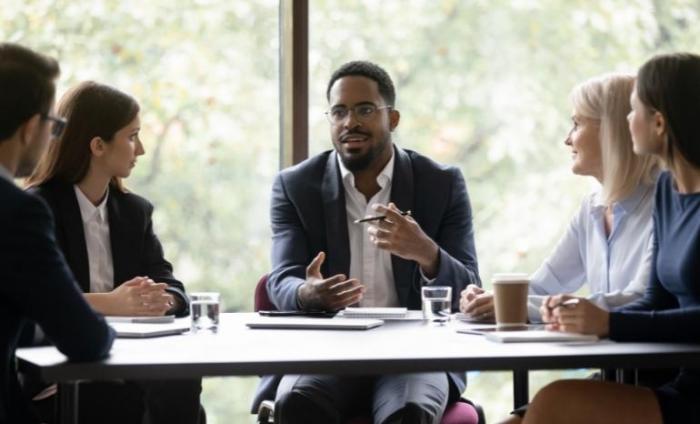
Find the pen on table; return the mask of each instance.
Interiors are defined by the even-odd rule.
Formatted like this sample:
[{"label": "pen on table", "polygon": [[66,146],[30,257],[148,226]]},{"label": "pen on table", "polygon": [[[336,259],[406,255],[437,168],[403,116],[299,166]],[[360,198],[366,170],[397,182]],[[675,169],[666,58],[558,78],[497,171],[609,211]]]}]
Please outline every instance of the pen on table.
[{"label": "pen on table", "polygon": [[[382,220],[386,218],[386,215],[378,215],[380,216],[375,216],[367,217],[355,220],[354,223],[361,223],[373,221],[378,220]],[[411,211],[409,209],[408,211],[404,211],[400,212],[400,215],[405,216],[409,216],[411,215]]]},{"label": "pen on table", "polygon": [[561,302],[558,303],[553,306],[548,306],[548,309],[552,310],[557,308],[560,307],[571,307],[575,306],[579,303],[579,299],[577,298],[574,298]]}]

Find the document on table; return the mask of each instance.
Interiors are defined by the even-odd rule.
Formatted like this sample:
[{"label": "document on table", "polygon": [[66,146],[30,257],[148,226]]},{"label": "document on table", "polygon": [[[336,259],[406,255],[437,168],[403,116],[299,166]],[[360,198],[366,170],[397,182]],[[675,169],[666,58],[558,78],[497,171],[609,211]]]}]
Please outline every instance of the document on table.
[{"label": "document on table", "polygon": [[384,323],[382,320],[376,319],[346,318],[321,318],[299,317],[259,317],[246,323],[249,328],[256,329],[319,329],[342,330],[366,330],[380,326]]},{"label": "document on table", "polygon": [[556,331],[540,330],[532,330],[528,331],[498,331],[485,334],[487,340],[504,343],[517,342],[593,342],[598,341],[598,337],[594,335],[589,335]]},{"label": "document on table", "polygon": [[511,328],[499,328],[495,325],[483,326],[474,325],[472,324],[457,329],[456,332],[467,334],[484,335],[487,340],[504,343],[517,342],[563,342],[574,341],[589,342],[598,340],[598,336],[575,333],[545,330],[543,325],[524,325]]},{"label": "document on table", "polygon": [[172,315],[164,315],[162,316],[104,316],[108,323],[172,323],[175,321],[175,317]]},{"label": "document on table", "polygon": [[342,317],[349,318],[369,318],[388,319],[405,318],[407,314],[407,308],[403,307],[346,307],[342,312],[341,310]]},{"label": "document on table", "polygon": [[466,314],[460,312],[453,314],[454,319],[461,322],[470,323],[480,323],[484,324],[493,322],[493,318],[487,319],[478,316],[474,316]]},{"label": "document on table", "polygon": [[118,337],[123,338],[145,338],[179,334],[189,330],[191,325],[189,318],[182,318],[170,323],[145,323],[123,322],[109,322],[109,324],[116,332]]}]

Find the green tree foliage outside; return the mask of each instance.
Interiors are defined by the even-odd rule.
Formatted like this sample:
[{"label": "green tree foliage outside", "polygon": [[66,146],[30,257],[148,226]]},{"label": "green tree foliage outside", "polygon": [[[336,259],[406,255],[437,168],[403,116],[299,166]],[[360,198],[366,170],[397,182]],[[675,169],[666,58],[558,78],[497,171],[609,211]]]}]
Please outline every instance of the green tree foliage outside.
[{"label": "green tree foliage outside", "polygon": [[[335,68],[348,60],[367,59],[382,64],[395,79],[402,120],[394,138],[399,145],[417,150],[441,162],[459,166],[466,177],[472,202],[481,275],[488,288],[491,273],[502,271],[533,272],[552,247],[593,182],[570,174],[570,154],[563,142],[569,130],[571,109],[567,94],[575,84],[589,77],[612,71],[634,72],[645,59],[657,52],[698,49],[700,38],[700,3],[696,0],[354,0],[311,0],[310,5],[310,149],[313,154],[331,147],[324,115],[326,81]],[[279,165],[278,58],[278,1],[272,0],[70,0],[3,0],[0,9],[0,39],[24,44],[60,58],[63,71],[58,94],[80,81],[90,79],[114,85],[138,98],[142,107],[142,132],[147,152],[126,184],[133,190],[156,204],[155,225],[170,260],[190,290],[221,291],[226,311],[251,311],[253,289],[258,277],[269,269],[269,190]],[[247,409],[257,378],[207,378],[203,398],[211,423],[252,422]],[[472,373],[466,395],[485,406],[490,421],[506,415],[512,401],[509,373]],[[583,371],[533,373],[531,391],[559,376],[583,375]]]}]

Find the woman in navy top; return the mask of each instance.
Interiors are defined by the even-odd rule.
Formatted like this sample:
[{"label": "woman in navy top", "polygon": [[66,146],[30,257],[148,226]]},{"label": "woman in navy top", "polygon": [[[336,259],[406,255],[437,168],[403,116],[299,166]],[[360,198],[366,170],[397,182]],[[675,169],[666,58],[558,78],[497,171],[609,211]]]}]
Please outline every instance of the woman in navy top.
[{"label": "woman in navy top", "polygon": [[[665,161],[669,170],[660,176],[655,196],[653,261],[649,285],[644,297],[636,303],[612,312],[605,311],[582,298],[574,307],[548,309],[570,296],[554,296],[546,300],[542,309],[543,319],[554,329],[599,335],[618,341],[700,342],[700,264],[697,260],[700,250],[700,56],[686,53],[656,56],[643,65],[639,72],[635,90],[631,97],[632,111],[628,117],[635,153],[656,155]],[[546,386],[535,397],[525,418],[524,423],[694,423],[700,422],[700,370],[683,369],[674,381],[654,389],[591,381],[560,381]]]}]

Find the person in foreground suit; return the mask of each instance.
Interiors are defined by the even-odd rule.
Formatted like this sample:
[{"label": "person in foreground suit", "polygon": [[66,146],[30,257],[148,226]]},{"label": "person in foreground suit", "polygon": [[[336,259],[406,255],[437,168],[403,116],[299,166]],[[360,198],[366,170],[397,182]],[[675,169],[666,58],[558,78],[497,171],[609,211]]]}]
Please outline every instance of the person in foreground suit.
[{"label": "person in foreground suit", "polygon": [[[111,87],[93,82],[84,82],[72,89],[61,99],[58,110],[68,121],[64,134],[53,143],[28,182],[31,191],[42,197],[50,206],[56,221],[56,238],[88,301],[94,309],[108,315],[165,315],[187,316],[189,310],[183,284],[173,276],[171,264],[165,259],[161,245],[153,230],[151,215],[154,207],[147,200],[125,189],[121,180],[128,177],[144,149],[139,137],[140,123],[138,102],[130,96]],[[81,422],[104,422],[108,419],[124,422],[139,419],[146,408],[151,421],[157,423],[175,422],[194,423],[198,420],[201,380],[169,380],[161,381],[114,383],[92,383],[81,397]],[[107,415],[104,405],[95,406],[99,399],[111,399],[116,409]],[[118,399],[141,407],[123,408]],[[133,414],[129,420],[122,414]]]},{"label": "person in foreground suit", "polygon": [[16,375],[15,352],[21,328],[31,320],[37,323],[59,350],[72,361],[95,361],[107,356],[112,345],[114,334],[101,316],[95,314],[83,298],[65,261],[55,242],[52,217],[44,201],[17,188],[12,178],[28,176],[43,153],[49,140],[60,133],[65,121],[53,114],[55,88],[54,81],[60,71],[56,61],[15,44],[0,43],[0,147],[0,256],[0,347],[2,354],[0,365],[0,423],[35,423],[39,422],[28,400],[23,397]]},{"label": "person in foreground suit", "polygon": [[[399,125],[400,115],[395,106],[394,86],[387,72],[373,63],[357,61],[342,65],[332,76],[327,87],[328,117],[334,150],[324,152],[280,173],[273,185],[271,212],[273,238],[272,267],[267,286],[270,298],[279,309],[336,311],[350,305],[421,308],[420,288],[424,285],[450,286],[457,294],[468,284],[479,284],[470,205],[464,180],[458,169],[440,165],[417,153],[394,145],[390,134]],[[283,377],[276,392],[275,416],[284,423],[337,423],[362,411],[369,411],[376,423],[439,423],[446,404],[457,399],[466,386],[465,373],[437,373],[352,377],[345,376],[291,375]],[[356,225],[355,220],[369,215],[386,215],[386,219]],[[454,311],[459,307],[456,295],[451,305]]]},{"label": "person in foreground suit", "polygon": [[[631,100],[632,112],[627,116],[636,154],[656,156],[664,161],[669,170],[660,175],[655,192],[653,260],[649,284],[644,297],[631,305],[609,312],[582,298],[575,307],[563,308],[554,306],[570,297],[561,295],[548,298],[543,302],[542,313],[551,329],[597,335],[618,341],[675,342],[697,343],[700,338],[700,269],[697,259],[700,246],[700,94],[700,56],[689,52],[655,56],[640,68]],[[700,422],[700,369],[683,368],[672,382],[653,388],[589,381],[559,381],[546,386],[535,396],[523,423],[602,423],[624,423],[671,424]]]}]

